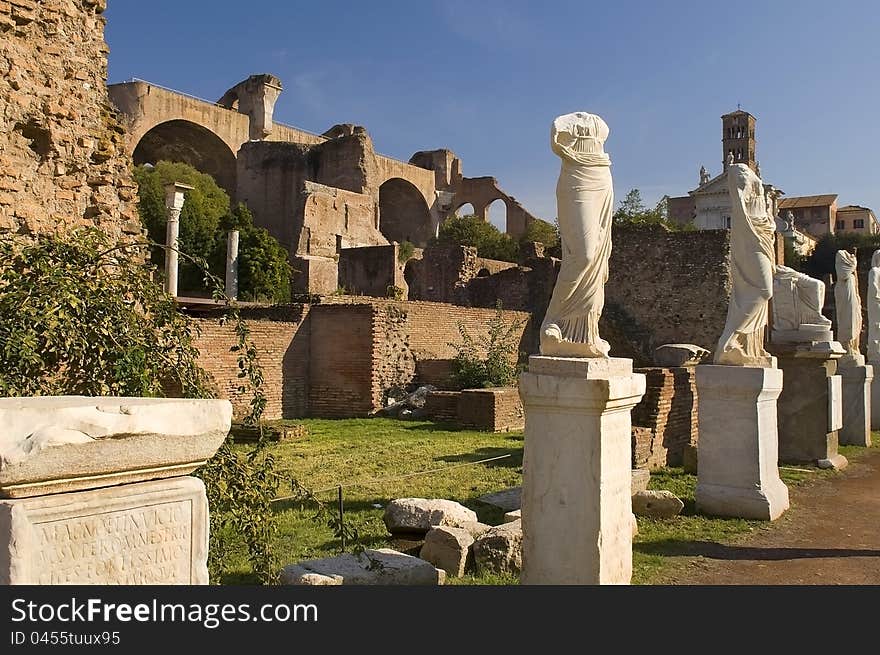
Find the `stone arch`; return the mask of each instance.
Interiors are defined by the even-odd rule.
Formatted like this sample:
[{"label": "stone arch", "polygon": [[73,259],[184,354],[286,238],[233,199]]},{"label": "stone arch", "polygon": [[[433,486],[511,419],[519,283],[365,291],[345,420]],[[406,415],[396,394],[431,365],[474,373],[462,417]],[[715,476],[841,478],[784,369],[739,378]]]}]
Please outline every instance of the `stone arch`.
[{"label": "stone arch", "polygon": [[476,215],[476,211],[474,205],[469,202],[464,202],[458,206],[453,213],[454,216]]},{"label": "stone arch", "polygon": [[505,233],[508,231],[508,216],[509,208],[506,200],[500,197],[491,201],[486,208],[486,220],[496,227],[500,232]]},{"label": "stone arch", "polygon": [[408,241],[419,247],[424,247],[435,233],[429,208],[420,190],[409,181],[396,177],[386,180],[379,188],[379,231],[390,241]]},{"label": "stone arch", "polygon": [[236,192],[236,155],[221,138],[210,130],[190,121],[176,119],[160,123],[148,130],[139,140],[133,151],[133,164],[155,163],[161,160],[187,163],[204,173],[211,175],[219,185],[234,199]]}]

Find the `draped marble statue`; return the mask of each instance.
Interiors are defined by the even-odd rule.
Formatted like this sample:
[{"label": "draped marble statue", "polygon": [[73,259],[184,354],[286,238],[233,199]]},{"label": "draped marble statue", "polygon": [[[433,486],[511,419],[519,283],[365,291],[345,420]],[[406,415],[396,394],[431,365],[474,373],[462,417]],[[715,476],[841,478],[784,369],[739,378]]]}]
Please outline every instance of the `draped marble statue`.
[{"label": "draped marble statue", "polygon": [[771,306],[772,310],[773,328],[770,340],[775,343],[798,342],[829,342],[833,340],[831,329],[832,323],[822,313],[826,291],[824,283],[786,266],[777,265],[774,274]]},{"label": "draped marble statue", "polygon": [[764,334],[768,319],[768,302],[772,295],[774,266],[774,239],[775,223],[768,214],[762,182],[746,164],[731,164],[727,170],[728,184],[732,207],[731,233],[730,238],[732,288],[725,327],[715,352],[714,363],[742,366],[773,367],[773,357],[764,349]]},{"label": "draped marble statue", "polygon": [[556,189],[558,220],[562,244],[562,259],[559,273],[541,329],[540,352],[545,356],[578,357],[608,357],[610,346],[598,334],[598,322],[604,306],[604,286],[608,277],[608,265],[611,249],[611,226],[614,201],[609,157],[603,149],[610,129],[599,116],[583,112],[577,112],[556,117],[551,128],[551,149],[562,161]]},{"label": "draped marble statue", "polygon": [[868,274],[867,294],[868,332],[867,355],[870,362],[880,363],[880,250],[876,250],[872,257],[871,268]]},{"label": "draped marble statue", "polygon": [[838,332],[837,339],[847,352],[838,365],[849,364],[864,365],[864,357],[859,351],[862,322],[861,303],[856,276],[857,260],[855,255],[845,250],[838,250],[835,263],[837,278],[834,291]]}]

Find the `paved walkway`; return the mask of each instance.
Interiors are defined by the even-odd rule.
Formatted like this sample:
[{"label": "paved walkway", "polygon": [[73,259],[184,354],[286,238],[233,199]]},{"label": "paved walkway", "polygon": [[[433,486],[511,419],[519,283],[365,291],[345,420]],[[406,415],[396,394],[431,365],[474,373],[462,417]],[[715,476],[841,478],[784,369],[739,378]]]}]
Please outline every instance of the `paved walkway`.
[{"label": "paved walkway", "polygon": [[663,581],[669,584],[729,584],[782,585],[817,584],[880,585],[880,449],[871,449],[861,454],[840,473],[790,489],[791,508],[779,519],[732,545],[709,543],[689,544],[688,552],[700,556],[688,565],[678,568]]}]

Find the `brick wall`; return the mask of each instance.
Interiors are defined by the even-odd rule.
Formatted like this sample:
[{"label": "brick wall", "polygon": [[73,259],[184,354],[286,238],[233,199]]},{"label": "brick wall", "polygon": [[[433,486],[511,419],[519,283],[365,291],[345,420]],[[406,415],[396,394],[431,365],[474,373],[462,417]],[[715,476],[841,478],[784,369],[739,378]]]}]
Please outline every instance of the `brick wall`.
[{"label": "brick wall", "polygon": [[[333,303],[244,310],[265,374],[264,390],[269,400],[265,416],[270,419],[309,416],[338,418],[342,417],[365,416],[384,405],[389,390],[423,384],[448,387],[449,363],[456,350],[448,344],[460,341],[456,323],[461,321],[476,339],[486,335],[488,321],[496,315],[494,310],[455,306],[438,303],[349,298],[335,298]],[[246,411],[247,399],[238,395],[237,358],[228,348],[236,342],[231,327],[217,325],[217,317],[196,318],[203,333],[196,343],[201,351],[201,364],[211,373],[224,396],[232,400],[239,415]],[[528,316],[521,312],[504,312],[507,322],[522,321],[516,337],[522,339]]]},{"label": "brick wall", "polygon": [[525,424],[524,412],[517,387],[504,387],[503,388],[471,389],[462,391],[459,403],[459,421],[464,427],[497,432],[523,429]]},{"label": "brick wall", "polygon": [[[251,330],[251,335],[259,350],[259,358],[265,376],[263,390],[267,397],[267,406],[264,413],[265,419],[304,416],[308,405],[307,384],[309,369],[309,324],[307,320],[309,308],[306,304],[275,310],[241,310]],[[202,334],[195,342],[201,353],[200,363],[211,374],[223,397],[231,400],[237,418],[248,413],[250,396],[240,394],[237,387],[243,382],[238,377],[238,355],[228,349],[237,342],[232,325],[220,326],[217,316],[194,319]]]},{"label": "brick wall", "polygon": [[667,466],[681,466],[685,445],[697,443],[698,431],[697,394],[694,367],[661,368],[660,367],[634,369],[646,375],[646,392],[642,399],[632,411],[633,439],[633,468],[646,468],[651,469]]},{"label": "brick wall", "polygon": [[130,161],[124,150],[124,133],[111,108],[106,88],[107,47],[103,37],[105,0],[0,0],[0,145],[0,232],[49,233],[82,225],[95,225],[114,237],[141,232],[135,206],[136,186],[131,176]]},{"label": "brick wall", "polygon": [[445,391],[439,390],[427,392],[423,411],[425,416],[435,421],[444,422],[457,422],[459,414],[459,403],[461,395],[461,391]]},{"label": "brick wall", "polygon": [[365,416],[377,407],[372,390],[373,374],[373,308],[371,304],[351,305],[315,305],[310,312],[310,346],[309,397],[308,416],[335,418]]},{"label": "brick wall", "polygon": [[395,286],[403,288],[402,271],[398,263],[398,244],[383,246],[374,246],[351,248],[344,248],[339,252],[338,269],[338,284],[351,293],[385,298],[389,295],[389,287]]}]

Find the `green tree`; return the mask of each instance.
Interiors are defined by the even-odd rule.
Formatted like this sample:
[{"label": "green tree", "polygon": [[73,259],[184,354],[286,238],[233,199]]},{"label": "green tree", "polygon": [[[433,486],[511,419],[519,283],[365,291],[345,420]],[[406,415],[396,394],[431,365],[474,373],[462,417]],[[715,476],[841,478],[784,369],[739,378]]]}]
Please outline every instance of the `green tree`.
[{"label": "green tree", "polygon": [[473,215],[452,216],[441,224],[437,240],[441,243],[476,247],[478,255],[485,258],[513,262],[517,261],[519,246],[517,242],[508,235],[499,231],[494,225]]},{"label": "green tree", "polygon": [[851,250],[861,247],[880,247],[880,235],[864,235],[853,233],[845,233],[841,234],[827,234],[819,240],[813,252],[802,260],[799,269],[811,276],[820,279],[829,274],[835,275],[835,258],[838,250]]},{"label": "green tree", "polygon": [[559,243],[560,239],[559,235],[558,224],[545,221],[541,219],[536,219],[529,224],[520,239],[520,243],[533,242],[540,242],[548,249],[556,247]]},{"label": "green tree", "polygon": [[664,195],[658,202],[653,209],[649,209],[645,206],[639,190],[635,188],[630,190],[619,204],[617,209],[613,215],[613,223],[620,225],[626,224],[635,225],[661,225],[671,230],[678,230],[682,228],[668,219],[668,196]]},{"label": "green tree", "polygon": [[213,270],[223,271],[225,267],[227,244],[227,232],[231,229],[239,229],[239,297],[243,300],[283,303],[290,301],[290,289],[291,267],[289,261],[289,254],[277,240],[264,229],[254,225],[252,212],[242,203],[240,203],[221,220],[220,230],[216,233],[214,253],[211,259]]}]

